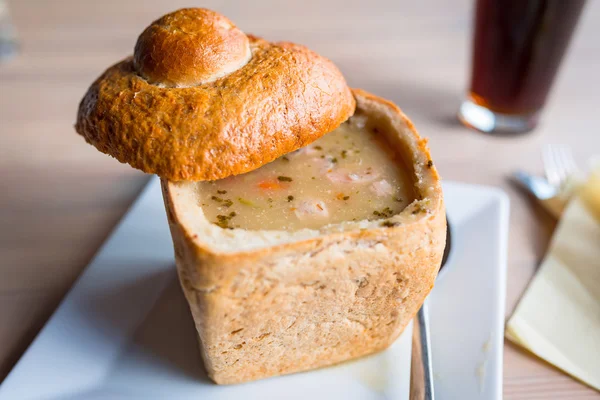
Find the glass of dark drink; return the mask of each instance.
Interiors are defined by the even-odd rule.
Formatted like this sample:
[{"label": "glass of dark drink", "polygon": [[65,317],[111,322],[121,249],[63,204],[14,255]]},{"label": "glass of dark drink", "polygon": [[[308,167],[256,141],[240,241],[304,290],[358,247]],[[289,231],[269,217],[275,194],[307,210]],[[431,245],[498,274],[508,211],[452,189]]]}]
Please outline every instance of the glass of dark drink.
[{"label": "glass of dark drink", "polygon": [[478,0],[475,9],[475,22],[470,90],[467,98],[461,105],[458,116],[464,124],[483,132],[504,133],[523,133],[535,128],[562,59],[586,0]]}]

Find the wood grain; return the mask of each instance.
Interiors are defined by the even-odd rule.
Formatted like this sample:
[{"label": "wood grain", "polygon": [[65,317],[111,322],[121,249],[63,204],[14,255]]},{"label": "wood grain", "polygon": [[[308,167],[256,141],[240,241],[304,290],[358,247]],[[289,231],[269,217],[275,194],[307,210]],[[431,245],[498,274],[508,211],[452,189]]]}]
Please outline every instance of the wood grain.
[{"label": "wood grain", "polygon": [[[0,66],[0,333],[0,380],[9,371],[142,187],[148,177],[97,152],[74,133],[72,127],[78,102],[89,84],[110,64],[131,53],[139,31],[161,14],[191,3],[187,1],[95,0],[24,0],[9,2],[20,39],[20,56]],[[508,176],[518,167],[535,173],[541,171],[540,149],[544,143],[569,144],[580,161],[600,151],[600,73],[600,1],[589,1],[539,127],[533,134],[515,138],[498,138],[477,133],[459,126],[454,115],[466,86],[469,69],[471,1],[346,0],[286,2],[275,0],[258,0],[251,2],[204,0],[201,5],[221,11],[244,30],[275,40],[284,39],[303,43],[336,62],[351,84],[393,100],[411,117],[422,134],[429,137],[435,161],[445,179],[497,186],[507,191],[511,200],[507,309],[510,313],[535,271],[548,243],[554,221],[509,184]],[[505,351],[505,399],[593,399],[600,395],[509,344]]]}]

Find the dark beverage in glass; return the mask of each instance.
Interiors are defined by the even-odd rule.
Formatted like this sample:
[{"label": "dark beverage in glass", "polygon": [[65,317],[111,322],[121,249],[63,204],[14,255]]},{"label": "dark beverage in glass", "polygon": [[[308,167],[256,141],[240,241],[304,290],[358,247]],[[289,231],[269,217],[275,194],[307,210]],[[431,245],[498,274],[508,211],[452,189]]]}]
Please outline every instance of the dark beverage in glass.
[{"label": "dark beverage in glass", "polygon": [[536,126],[540,112],[545,102],[586,0],[478,0],[475,9],[475,21],[471,83],[468,99],[462,105],[458,115],[461,121],[467,125],[486,132],[527,132]]}]

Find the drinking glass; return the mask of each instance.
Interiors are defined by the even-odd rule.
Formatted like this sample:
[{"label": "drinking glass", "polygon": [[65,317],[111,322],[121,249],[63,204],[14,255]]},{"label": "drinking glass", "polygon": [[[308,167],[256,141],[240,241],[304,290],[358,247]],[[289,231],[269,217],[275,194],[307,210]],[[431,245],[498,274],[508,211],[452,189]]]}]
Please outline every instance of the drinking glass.
[{"label": "drinking glass", "polygon": [[475,22],[472,55],[472,67],[469,93],[459,109],[458,117],[463,124],[483,132],[498,133],[521,133],[529,131],[536,127],[541,112],[586,0],[477,0],[475,8]]}]

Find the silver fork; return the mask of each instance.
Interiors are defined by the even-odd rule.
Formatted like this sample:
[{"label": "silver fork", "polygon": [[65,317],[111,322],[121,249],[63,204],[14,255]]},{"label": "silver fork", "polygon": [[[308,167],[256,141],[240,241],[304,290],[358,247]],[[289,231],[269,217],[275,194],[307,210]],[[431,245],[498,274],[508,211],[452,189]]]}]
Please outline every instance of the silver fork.
[{"label": "silver fork", "polygon": [[542,157],[546,178],[539,177],[520,170],[514,173],[513,178],[524,188],[535,197],[542,206],[552,215],[558,219],[564,210],[568,198],[565,194],[565,189],[571,176],[577,176],[581,174],[569,147],[562,145],[546,145],[542,150]]},{"label": "silver fork", "polygon": [[549,183],[556,188],[559,193],[565,186],[568,179],[579,172],[579,168],[578,168],[570,148],[563,145],[555,145],[549,144],[544,146],[542,153],[542,157],[546,178]]}]

